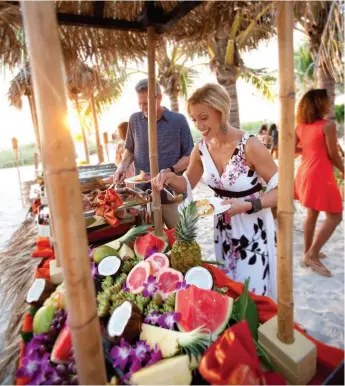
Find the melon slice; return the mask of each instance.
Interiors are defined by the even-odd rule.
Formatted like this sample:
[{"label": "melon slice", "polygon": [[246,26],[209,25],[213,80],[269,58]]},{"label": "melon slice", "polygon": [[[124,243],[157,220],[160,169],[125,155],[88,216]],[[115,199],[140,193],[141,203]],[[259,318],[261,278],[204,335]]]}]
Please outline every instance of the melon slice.
[{"label": "melon slice", "polygon": [[145,260],[146,261],[150,263],[152,268],[152,272],[153,276],[157,276],[160,270],[169,267],[169,260],[167,256],[161,253],[155,253]]},{"label": "melon slice", "polygon": [[185,279],[186,283],[190,285],[194,285],[199,288],[208,290],[212,289],[213,285],[213,279],[211,274],[206,268],[199,266],[191,268],[187,271],[185,275]]},{"label": "melon slice", "polygon": [[172,268],[165,268],[160,270],[156,279],[158,284],[159,292],[164,300],[165,299],[170,295],[176,292],[176,287],[178,282],[182,282],[183,280],[183,274],[180,272]]},{"label": "melon slice", "polygon": [[70,356],[72,352],[72,342],[70,330],[67,324],[66,324],[62,330],[61,330],[55,343],[51,354],[51,361],[57,364],[60,364],[69,363],[70,359]]},{"label": "melon slice", "polygon": [[133,374],[130,380],[130,384],[141,385],[190,385],[192,381],[192,373],[189,364],[189,358],[186,354],[181,356],[177,356],[172,358],[164,359],[148,367],[144,368]]},{"label": "melon slice", "polygon": [[115,256],[108,256],[103,259],[102,259],[97,268],[99,275],[104,276],[112,276],[116,274],[119,270],[121,265],[121,260],[119,257]]},{"label": "melon slice", "polygon": [[202,327],[211,333],[214,340],[218,335],[224,331],[230,319],[233,305],[233,299],[227,296],[212,290],[204,290],[193,285],[185,290],[178,291],[176,295],[175,311],[181,313],[181,320],[177,323],[179,330],[187,332]]},{"label": "melon slice", "polygon": [[135,254],[139,257],[143,259],[145,259],[151,256],[152,254],[157,253],[163,253],[166,249],[168,247],[168,243],[152,234],[146,234],[148,235],[141,236],[136,239],[134,244],[134,248]]},{"label": "melon slice", "polygon": [[132,270],[129,273],[126,281],[126,285],[133,294],[137,294],[141,293],[144,289],[144,284],[147,280],[150,275],[151,275],[152,269],[150,263],[145,261],[141,261],[141,262],[134,266]]}]

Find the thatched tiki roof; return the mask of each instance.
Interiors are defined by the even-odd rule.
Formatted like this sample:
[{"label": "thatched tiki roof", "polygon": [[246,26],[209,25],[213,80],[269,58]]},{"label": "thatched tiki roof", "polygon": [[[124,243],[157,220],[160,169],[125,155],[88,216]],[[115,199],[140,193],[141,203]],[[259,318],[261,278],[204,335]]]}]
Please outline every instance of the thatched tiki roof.
[{"label": "thatched tiki roof", "polygon": [[[60,26],[61,41],[66,62],[70,61],[75,62],[77,58],[83,62],[90,60],[103,67],[113,66],[117,62],[137,61],[146,57],[147,39],[146,33],[148,25],[155,24],[155,29],[158,34],[158,44],[162,35],[175,43],[183,42],[191,48],[206,51],[208,41],[213,39],[220,33],[229,34],[232,25],[235,12],[239,9],[243,10],[243,15],[241,28],[245,28],[252,20],[252,16],[260,12],[269,2],[224,1],[214,2],[185,1],[56,1],[57,15]],[[6,36],[0,48],[0,59],[4,64],[12,67],[20,64],[25,56],[20,10],[18,2],[0,2],[0,36]],[[260,40],[269,38],[274,30],[272,24],[273,11],[264,15],[258,22],[261,27],[255,36],[249,37],[246,46],[250,48],[255,48]]]}]

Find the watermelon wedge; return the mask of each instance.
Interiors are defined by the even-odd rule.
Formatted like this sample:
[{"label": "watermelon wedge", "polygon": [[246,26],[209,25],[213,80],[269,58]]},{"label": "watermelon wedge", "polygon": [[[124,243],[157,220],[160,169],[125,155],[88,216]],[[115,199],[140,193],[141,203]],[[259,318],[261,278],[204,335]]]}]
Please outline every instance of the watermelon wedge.
[{"label": "watermelon wedge", "polygon": [[169,260],[167,256],[161,253],[155,253],[145,260],[145,261],[150,263],[152,268],[152,272],[153,276],[157,276],[161,269],[168,268],[169,266]]},{"label": "watermelon wedge", "polygon": [[151,256],[152,254],[157,253],[163,253],[166,249],[168,247],[168,243],[152,234],[146,234],[148,235],[141,236],[136,239],[134,244],[134,248],[135,254],[139,257],[143,259],[145,259]]},{"label": "watermelon wedge", "polygon": [[167,298],[172,294],[176,292],[176,287],[178,282],[182,282],[183,280],[183,274],[180,272],[174,269],[170,268],[165,268],[160,270],[156,279],[156,280],[158,284],[159,292],[162,296],[163,300]]},{"label": "watermelon wedge", "polygon": [[175,311],[180,313],[183,316],[178,324],[179,331],[188,332],[200,327],[202,327],[210,332],[215,339],[219,334],[223,332],[227,325],[231,316],[233,304],[233,299],[212,290],[201,289],[192,284],[188,289],[178,291],[176,295]]},{"label": "watermelon wedge", "polygon": [[61,330],[55,343],[51,354],[51,360],[53,363],[60,364],[69,363],[71,353],[72,349],[72,342],[70,330],[67,324],[66,324],[62,330]]},{"label": "watermelon wedge", "polygon": [[129,273],[126,280],[126,285],[133,294],[137,294],[141,293],[144,289],[144,283],[145,283],[152,272],[151,264],[149,262],[145,261],[141,261],[141,262],[134,266],[132,270]]}]

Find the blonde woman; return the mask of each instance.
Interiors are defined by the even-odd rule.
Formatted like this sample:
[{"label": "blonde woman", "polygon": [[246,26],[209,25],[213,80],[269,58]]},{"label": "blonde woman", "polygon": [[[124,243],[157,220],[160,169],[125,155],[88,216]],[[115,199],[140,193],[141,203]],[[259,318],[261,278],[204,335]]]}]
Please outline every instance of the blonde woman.
[{"label": "blonde woman", "polygon": [[[270,208],[276,206],[277,198],[277,167],[265,145],[253,136],[246,135],[244,132],[229,125],[230,101],[228,94],[222,87],[216,84],[207,84],[195,91],[188,101],[188,111],[197,128],[203,136],[200,143],[194,147],[191,156],[189,167],[182,177],[171,172],[163,171],[157,176],[153,182],[158,189],[162,189],[165,184],[172,186],[176,191],[185,192],[195,187],[202,178],[214,191],[216,196],[224,199],[224,204],[230,203],[231,207],[228,211],[220,215],[215,216],[214,231],[215,252],[217,260],[223,263],[225,272],[232,280],[243,282],[246,278],[250,278],[250,290],[259,295],[267,295],[276,300],[276,258],[274,222]],[[262,194],[261,178],[267,183],[268,187],[266,193]]]}]

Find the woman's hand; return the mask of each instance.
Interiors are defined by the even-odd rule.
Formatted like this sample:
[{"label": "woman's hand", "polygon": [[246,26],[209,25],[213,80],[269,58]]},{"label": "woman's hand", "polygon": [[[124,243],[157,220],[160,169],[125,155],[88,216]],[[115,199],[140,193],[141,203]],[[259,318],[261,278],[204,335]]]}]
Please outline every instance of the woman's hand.
[{"label": "woman's hand", "polygon": [[170,181],[174,178],[175,174],[169,170],[168,172],[167,169],[163,169],[151,182],[152,186],[156,187],[158,190],[162,190],[164,187],[164,185],[168,185]]},{"label": "woman's hand", "polygon": [[224,213],[226,213],[230,216],[234,216],[238,214],[245,213],[252,209],[252,204],[249,202],[238,199],[229,199],[231,200],[226,200],[221,203],[221,205],[225,205],[229,204],[232,206],[229,210]]}]

